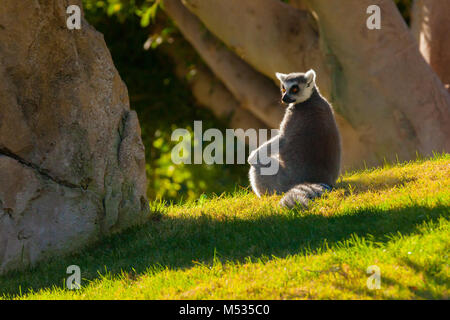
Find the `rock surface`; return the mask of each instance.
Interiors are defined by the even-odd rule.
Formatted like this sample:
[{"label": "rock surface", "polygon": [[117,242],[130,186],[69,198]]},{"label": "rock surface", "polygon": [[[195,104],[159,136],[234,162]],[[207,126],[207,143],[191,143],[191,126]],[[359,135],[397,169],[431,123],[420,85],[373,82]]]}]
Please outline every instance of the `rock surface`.
[{"label": "rock surface", "polygon": [[105,235],[145,221],[149,213],[146,195],[145,159],[136,112],[130,111],[127,90],[116,69],[102,36],[82,18],[81,30],[68,30],[66,8],[72,4],[81,5],[81,1],[47,0],[3,0],[0,9],[0,273],[13,269],[22,268],[53,255],[70,252]]}]

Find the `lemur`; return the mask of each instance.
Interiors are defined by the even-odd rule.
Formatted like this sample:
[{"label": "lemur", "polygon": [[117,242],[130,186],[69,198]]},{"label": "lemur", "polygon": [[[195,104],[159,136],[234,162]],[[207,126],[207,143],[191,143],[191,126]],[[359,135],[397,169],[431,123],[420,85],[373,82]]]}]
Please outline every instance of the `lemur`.
[{"label": "lemur", "polygon": [[[341,147],[340,138],[332,107],[325,98],[321,96],[315,82],[316,74],[312,69],[304,73],[292,73],[288,74],[276,73],[276,77],[279,79],[283,105],[288,105],[277,136],[273,137],[251,153],[247,161],[251,164],[249,175],[252,188],[258,197],[264,194],[285,194],[280,202],[281,206],[291,208],[298,204],[307,207],[309,200],[320,196],[323,192],[332,190],[340,171]],[[278,172],[272,175],[264,174],[263,168],[267,166],[267,161],[260,161],[263,155],[269,156],[271,161],[278,161]],[[273,154],[275,149],[278,149],[278,153]]]}]

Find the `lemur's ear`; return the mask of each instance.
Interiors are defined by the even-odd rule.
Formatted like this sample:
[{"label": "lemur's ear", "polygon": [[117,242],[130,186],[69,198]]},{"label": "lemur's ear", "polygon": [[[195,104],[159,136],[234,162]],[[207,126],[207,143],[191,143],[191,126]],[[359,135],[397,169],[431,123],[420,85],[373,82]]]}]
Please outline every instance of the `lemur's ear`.
[{"label": "lemur's ear", "polygon": [[305,73],[305,76],[307,80],[308,85],[312,83],[314,83],[316,76],[315,70],[311,69]]},{"label": "lemur's ear", "polygon": [[278,79],[281,81],[279,82],[284,82],[285,78],[286,78],[287,74],[280,73],[276,72],[275,74]]}]

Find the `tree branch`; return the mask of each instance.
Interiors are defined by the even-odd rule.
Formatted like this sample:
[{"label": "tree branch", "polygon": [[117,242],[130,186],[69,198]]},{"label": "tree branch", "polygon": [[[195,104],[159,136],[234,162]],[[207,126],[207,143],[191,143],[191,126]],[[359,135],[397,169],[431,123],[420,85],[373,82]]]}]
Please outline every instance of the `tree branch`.
[{"label": "tree branch", "polygon": [[279,92],[275,85],[271,81],[260,74],[224,46],[207,31],[202,25],[199,20],[184,7],[179,0],[164,0],[164,7],[167,14],[176,22],[185,38],[189,41],[213,72],[223,83],[244,108],[248,110],[261,120],[273,128],[278,128],[283,116],[283,108],[277,108],[275,107],[279,100]]},{"label": "tree branch", "polygon": [[304,72],[313,67],[318,75],[318,83],[322,93],[328,96],[330,85],[329,69],[325,57],[320,48],[317,26],[315,20],[308,11],[299,10],[278,0],[243,1],[239,0],[183,0],[184,4],[202,21],[209,30],[231,48],[255,69],[276,81],[275,72],[289,73],[294,72]]}]

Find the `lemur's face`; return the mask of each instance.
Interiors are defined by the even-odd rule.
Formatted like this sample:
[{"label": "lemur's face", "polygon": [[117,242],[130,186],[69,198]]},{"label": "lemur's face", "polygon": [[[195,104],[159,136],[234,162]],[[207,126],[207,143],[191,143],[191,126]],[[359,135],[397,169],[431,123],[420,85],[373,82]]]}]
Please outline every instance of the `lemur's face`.
[{"label": "lemur's face", "polygon": [[276,73],[276,77],[280,80],[280,86],[282,98],[282,102],[286,104],[294,103],[294,104],[303,102],[309,99],[312,93],[315,86],[315,73],[312,69],[305,73],[292,73],[288,74]]}]

